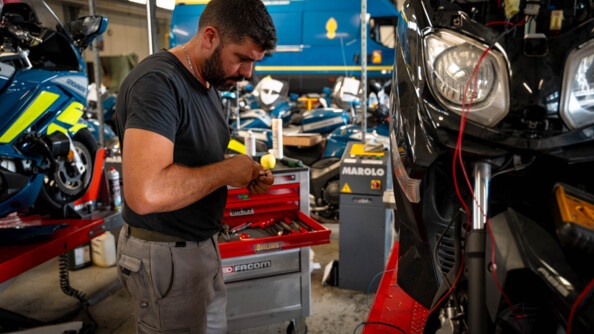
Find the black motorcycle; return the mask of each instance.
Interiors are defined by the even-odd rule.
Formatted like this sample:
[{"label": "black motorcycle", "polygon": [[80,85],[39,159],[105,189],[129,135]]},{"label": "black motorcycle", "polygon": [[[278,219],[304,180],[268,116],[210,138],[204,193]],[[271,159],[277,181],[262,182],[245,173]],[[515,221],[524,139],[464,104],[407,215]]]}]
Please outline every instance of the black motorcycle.
[{"label": "black motorcycle", "polygon": [[396,227],[399,236],[398,285],[420,304],[430,310],[425,327],[425,333],[594,333],[594,90],[594,2],[586,0],[563,1],[405,0],[402,4],[392,89],[390,135],[396,205]]}]

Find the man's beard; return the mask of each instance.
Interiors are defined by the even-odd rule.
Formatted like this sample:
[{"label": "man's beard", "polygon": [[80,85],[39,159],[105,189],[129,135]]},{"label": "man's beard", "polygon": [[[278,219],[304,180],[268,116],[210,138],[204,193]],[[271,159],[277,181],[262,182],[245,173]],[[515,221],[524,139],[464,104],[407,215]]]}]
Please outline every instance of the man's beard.
[{"label": "man's beard", "polygon": [[206,81],[219,90],[226,90],[232,87],[234,83],[228,81],[233,81],[237,82],[244,78],[240,76],[236,76],[226,77],[222,67],[222,61],[221,57],[222,51],[221,45],[219,44],[211,56],[205,62],[202,71],[202,75]]}]

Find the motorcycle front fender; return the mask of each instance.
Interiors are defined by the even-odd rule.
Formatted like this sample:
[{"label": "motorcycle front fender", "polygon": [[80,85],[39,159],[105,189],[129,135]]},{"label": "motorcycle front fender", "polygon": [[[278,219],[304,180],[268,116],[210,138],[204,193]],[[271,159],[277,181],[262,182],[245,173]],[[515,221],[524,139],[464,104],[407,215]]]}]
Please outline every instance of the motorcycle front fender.
[{"label": "motorcycle front fender", "polygon": [[[568,264],[567,255],[551,233],[542,228],[540,224],[526,217],[511,208],[490,219],[490,228],[495,245],[488,237],[486,241],[485,263],[490,264],[493,252],[496,264],[494,273],[488,270],[489,266],[485,267],[486,285],[485,283],[487,309],[492,321],[501,316],[502,309],[508,305],[503,301],[502,291],[509,295],[513,295],[516,303],[522,303],[528,307],[544,307],[551,310],[556,317],[567,320],[571,307],[587,283]],[[594,324],[594,315],[584,310],[581,314],[590,325]],[[497,287],[496,278],[502,290]],[[519,295],[526,300],[519,299]],[[589,308],[593,307],[591,302]]]}]

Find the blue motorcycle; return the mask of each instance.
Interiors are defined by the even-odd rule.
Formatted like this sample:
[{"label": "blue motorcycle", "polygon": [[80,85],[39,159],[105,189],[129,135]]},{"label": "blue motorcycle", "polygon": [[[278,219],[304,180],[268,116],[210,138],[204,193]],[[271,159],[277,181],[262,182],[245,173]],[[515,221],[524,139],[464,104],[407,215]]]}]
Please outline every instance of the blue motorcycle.
[{"label": "blue motorcycle", "polygon": [[348,143],[352,141],[363,142],[363,134],[362,117],[366,117],[367,124],[365,139],[366,143],[385,147],[389,146],[389,107],[386,103],[385,93],[392,83],[388,81],[382,84],[375,81],[370,84],[370,101],[376,101],[376,103],[369,105],[365,116],[356,116],[355,108],[359,105],[360,87],[359,79],[342,77],[337,80],[331,95],[335,107],[327,108],[313,109],[304,113],[301,121],[302,133],[318,133],[323,134],[323,140],[315,145],[307,147],[300,147],[284,146],[284,155],[290,158],[300,160],[306,165],[310,167],[310,210],[317,220],[323,222],[331,222],[338,219],[340,194],[340,186],[339,173],[340,161]]},{"label": "blue motorcycle", "polygon": [[285,125],[287,125],[291,119],[295,106],[288,93],[288,85],[284,82],[272,78],[268,76],[259,81],[257,85],[238,98],[238,102],[234,113],[228,116],[231,128],[235,130],[260,129],[270,129],[272,126],[272,118],[282,118]]},{"label": "blue motorcycle", "polygon": [[43,0],[23,0],[18,2],[6,1],[1,10],[0,33],[1,44],[0,51],[0,218],[13,212],[31,209],[42,214],[63,214],[65,207],[85,194],[92,177],[97,148],[97,144],[82,118],[88,89],[88,78],[86,74],[86,66],[81,54],[91,41],[106,30],[107,18],[100,16],[91,16],[78,18],[65,27]]}]

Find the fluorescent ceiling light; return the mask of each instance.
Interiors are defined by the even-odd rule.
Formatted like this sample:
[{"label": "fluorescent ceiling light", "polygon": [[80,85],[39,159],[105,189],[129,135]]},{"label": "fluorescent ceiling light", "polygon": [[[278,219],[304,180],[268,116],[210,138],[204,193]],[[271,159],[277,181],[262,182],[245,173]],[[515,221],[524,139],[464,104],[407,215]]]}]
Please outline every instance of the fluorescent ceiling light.
[{"label": "fluorescent ceiling light", "polygon": [[[156,6],[162,8],[170,10],[174,10],[175,0],[156,0]],[[135,3],[143,4],[146,4],[146,0],[128,0]]]}]

